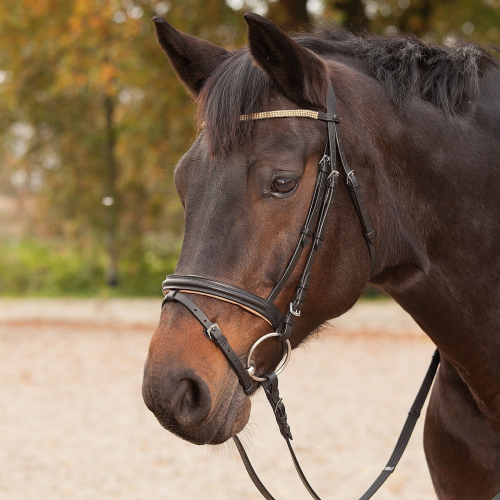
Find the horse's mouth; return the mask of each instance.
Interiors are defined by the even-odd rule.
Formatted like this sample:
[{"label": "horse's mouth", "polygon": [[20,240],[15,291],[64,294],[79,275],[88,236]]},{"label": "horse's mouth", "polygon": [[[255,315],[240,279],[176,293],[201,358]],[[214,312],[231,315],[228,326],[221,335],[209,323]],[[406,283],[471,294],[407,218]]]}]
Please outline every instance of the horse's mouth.
[{"label": "horse's mouth", "polygon": [[209,418],[200,427],[192,428],[188,428],[171,421],[167,418],[157,418],[161,425],[166,429],[181,438],[194,444],[201,445],[209,444],[214,445],[222,444],[243,430],[249,419],[251,407],[251,401],[237,385],[231,397],[222,399],[218,406]]},{"label": "horse's mouth", "polygon": [[225,416],[222,420],[221,424],[208,444],[221,444],[229,439],[243,430],[249,420],[251,408],[251,403],[249,398],[245,396],[242,390],[238,389],[233,396]]}]

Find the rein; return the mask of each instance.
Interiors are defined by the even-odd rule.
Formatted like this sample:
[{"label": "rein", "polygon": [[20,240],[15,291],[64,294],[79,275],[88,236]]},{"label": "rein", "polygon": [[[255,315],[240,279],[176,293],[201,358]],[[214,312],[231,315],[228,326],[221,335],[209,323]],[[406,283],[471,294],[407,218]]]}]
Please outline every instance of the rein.
[{"label": "rein", "polygon": [[[219,348],[235,373],[246,394],[252,394],[259,385],[253,382],[261,383],[273,411],[281,433],[286,442],[297,472],[307,490],[315,500],[321,500],[310,485],[302,471],[291,444],[292,436],[283,402],[278,391],[278,375],[284,370],[291,356],[290,337],[296,317],[300,316],[310,282],[312,267],[325,235],[325,231],[339,183],[340,172],[336,169],[338,155],[348,189],[362,228],[363,235],[367,243],[371,266],[370,276],[374,273],[375,259],[375,233],[362,196],[360,184],[347,163],[339,129],[340,118],[338,114],[335,93],[329,82],[326,99],[327,113],[308,110],[280,110],[241,115],[241,121],[294,117],[299,117],[319,120],[327,123],[328,137],[323,156],[320,161],[314,190],[308,212],[296,246],[285,271],[266,299],[232,285],[198,276],[182,275],[168,275],[162,285],[164,299],[161,306],[168,302],[178,302],[188,309],[203,327],[203,334]],[[256,340],[242,361],[232,348],[216,323],[212,321],[186,293],[210,296],[236,305],[268,322],[274,331]],[[440,360],[440,353],[436,350],[423,382],[409,413],[394,450],[387,464],[373,484],[359,500],[369,500],[395,469],[408,443],[435,376]],[[258,345],[265,340],[274,336],[282,341],[283,357],[275,370],[256,375],[256,366],[252,356]],[[310,245],[309,252],[304,267],[288,309],[284,314],[275,306],[275,301],[292,275],[305,249]],[[234,436],[234,441],[249,475],[262,496],[268,500],[275,500],[259,479],[238,437]],[[500,494],[492,500],[500,500]]]}]

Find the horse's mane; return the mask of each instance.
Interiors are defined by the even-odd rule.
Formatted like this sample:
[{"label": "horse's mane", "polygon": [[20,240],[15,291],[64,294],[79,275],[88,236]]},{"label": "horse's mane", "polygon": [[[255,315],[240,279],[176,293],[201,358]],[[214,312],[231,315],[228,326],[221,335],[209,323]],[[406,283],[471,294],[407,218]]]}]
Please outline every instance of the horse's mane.
[{"label": "horse's mane", "polygon": [[[498,61],[479,46],[469,43],[462,43],[452,48],[425,42],[413,35],[402,35],[380,36],[369,34],[356,35],[336,26],[319,28],[314,33],[297,35],[293,37],[296,42],[323,57],[339,55],[351,57],[366,68],[369,74],[380,83],[393,103],[400,108],[411,98],[417,96],[433,104],[446,115],[459,115],[465,113],[477,97],[479,90],[479,81],[484,71],[491,66],[499,66]],[[261,111],[268,99],[273,85],[269,77],[253,64],[250,54],[245,48],[231,53],[206,81],[198,99],[199,105],[198,117],[200,123],[205,122],[213,152],[224,152],[233,147],[244,143],[248,138],[252,123],[239,121],[239,115]]]}]

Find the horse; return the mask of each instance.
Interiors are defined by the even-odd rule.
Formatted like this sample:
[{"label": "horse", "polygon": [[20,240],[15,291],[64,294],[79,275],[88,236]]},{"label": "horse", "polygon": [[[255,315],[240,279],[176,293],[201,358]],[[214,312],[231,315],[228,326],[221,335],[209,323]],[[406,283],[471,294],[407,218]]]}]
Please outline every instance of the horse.
[{"label": "horse", "polygon": [[[376,234],[373,264],[348,190],[342,184],[308,283],[308,297],[288,341],[294,350],[324,323],[350,310],[369,283],[383,290],[411,315],[438,348],[442,359],[425,417],[424,451],[438,500],[489,500],[500,491],[500,208],[500,66],[495,57],[479,46],[465,42],[449,48],[427,43],[411,35],[357,35],[338,27],[321,27],[312,33],[289,36],[267,19],[248,12],[248,47],[231,51],[179,31],[159,16],[153,18],[157,39],[187,91],[196,99],[201,133],[176,166],[174,179],[185,213],[185,234],[176,274],[199,276],[250,291],[253,297],[269,295],[287,268],[314,192],[319,163],[325,153],[326,123],[294,115],[268,120],[246,120],[241,117],[282,110],[308,110],[325,114],[329,84],[336,94],[345,154],[363,188],[364,202]],[[252,390],[246,391],[218,347],[200,334],[200,320],[181,304],[172,300],[162,307],[159,323],[152,337],[144,369],[143,400],[164,427],[183,439],[198,444],[221,444],[244,429],[250,414]],[[259,339],[273,331],[269,321],[234,302],[189,290],[186,295],[222,329],[238,359]],[[280,340],[271,338],[255,349],[253,374],[276,367],[283,354]],[[286,312],[307,258],[304,253],[276,298],[276,309]]]}]

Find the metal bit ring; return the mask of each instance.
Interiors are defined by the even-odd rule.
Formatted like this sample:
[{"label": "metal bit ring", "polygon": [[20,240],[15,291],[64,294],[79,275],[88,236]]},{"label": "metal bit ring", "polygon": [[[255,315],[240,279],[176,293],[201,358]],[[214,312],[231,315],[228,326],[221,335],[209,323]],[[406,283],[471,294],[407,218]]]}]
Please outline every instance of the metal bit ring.
[{"label": "metal bit ring", "polygon": [[[266,380],[265,378],[256,376],[255,373],[255,364],[253,361],[252,356],[256,348],[260,343],[269,338],[274,337],[280,337],[283,335],[277,332],[273,332],[263,336],[256,341],[252,346],[249,351],[247,355],[246,364],[246,368],[251,378],[258,382],[262,382]],[[284,370],[288,363],[290,359],[291,355],[291,345],[288,339],[284,343],[286,350],[278,366],[275,371],[276,375],[278,375]]]}]

